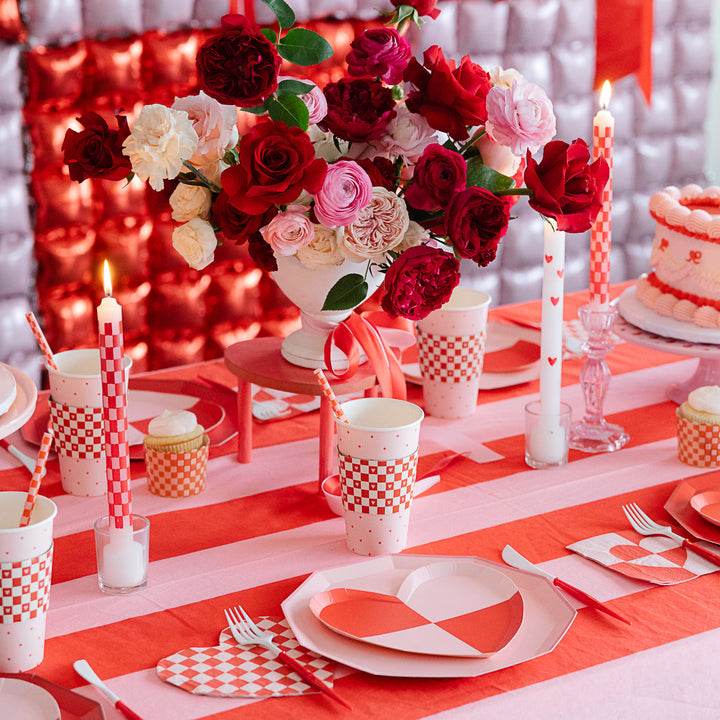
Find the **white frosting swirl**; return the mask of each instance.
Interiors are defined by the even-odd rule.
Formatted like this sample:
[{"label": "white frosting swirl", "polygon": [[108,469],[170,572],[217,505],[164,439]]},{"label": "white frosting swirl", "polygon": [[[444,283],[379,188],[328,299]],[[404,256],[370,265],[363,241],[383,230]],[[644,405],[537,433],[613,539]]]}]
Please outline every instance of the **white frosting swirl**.
[{"label": "white frosting swirl", "polygon": [[197,420],[195,414],[186,410],[172,411],[174,410],[164,410],[161,415],[150,421],[148,428],[149,434],[161,437],[168,437],[185,434],[194,430],[197,425]]},{"label": "white frosting swirl", "polygon": [[720,414],[720,387],[715,385],[711,386],[705,386],[697,388],[689,393],[688,398],[689,405],[694,409],[700,412],[705,412],[715,414]]}]

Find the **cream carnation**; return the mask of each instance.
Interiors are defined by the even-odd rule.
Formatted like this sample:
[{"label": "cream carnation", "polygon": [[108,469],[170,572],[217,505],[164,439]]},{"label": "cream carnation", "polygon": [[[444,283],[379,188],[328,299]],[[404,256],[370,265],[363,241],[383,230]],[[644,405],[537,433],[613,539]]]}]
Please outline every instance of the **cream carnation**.
[{"label": "cream carnation", "polygon": [[395,248],[403,241],[409,225],[409,217],[404,201],[395,194],[382,187],[373,187],[371,202],[361,210],[357,220],[344,228],[342,235],[339,234],[341,251],[346,259],[355,262],[362,262],[366,260],[381,261],[384,257],[386,252]]},{"label": "cream carnation", "polygon": [[173,248],[185,259],[189,266],[197,270],[203,269],[214,260],[214,252],[217,245],[217,240],[212,225],[198,216],[186,223],[179,226],[173,231],[172,242]]},{"label": "cream carnation", "polygon": [[178,222],[186,222],[198,216],[204,219],[208,219],[212,201],[212,194],[208,189],[203,186],[191,185],[180,183],[173,192],[169,199],[169,203],[172,209],[172,219]]},{"label": "cream carnation", "polygon": [[341,265],[344,261],[344,257],[339,248],[337,236],[338,230],[315,224],[314,229],[314,235],[312,241],[306,246],[297,250],[296,257],[305,267],[311,269]]},{"label": "cream carnation", "polygon": [[237,126],[238,114],[237,107],[222,104],[200,91],[199,95],[176,98],[172,108],[187,113],[199,140],[196,152],[189,160],[196,165],[200,165],[224,157],[226,151],[232,149],[237,144],[239,137]]},{"label": "cream carnation", "polygon": [[302,206],[289,206],[288,211],[279,213],[266,225],[259,230],[276,255],[285,256],[292,256],[300,249],[306,246],[312,241],[314,233],[313,224],[305,215],[301,214],[306,208]]},{"label": "cream carnation", "polygon": [[162,191],[164,179],[173,179],[183,170],[183,161],[192,157],[198,147],[198,136],[186,112],[171,109],[159,104],[145,105],[133,125],[131,133],[123,142],[123,153],[130,159],[133,171],[142,181],[147,181],[154,190]]}]

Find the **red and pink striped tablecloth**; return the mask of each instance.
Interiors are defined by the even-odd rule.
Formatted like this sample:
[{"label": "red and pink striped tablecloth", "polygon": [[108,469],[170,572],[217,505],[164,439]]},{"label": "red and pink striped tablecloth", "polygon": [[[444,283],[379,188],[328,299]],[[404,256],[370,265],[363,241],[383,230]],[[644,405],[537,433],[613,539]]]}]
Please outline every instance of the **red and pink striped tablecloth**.
[{"label": "red and pink striped tablecloth", "polygon": [[[214,646],[225,623],[222,609],[240,603],[252,615],[281,616],[281,603],[313,572],[359,561],[345,546],[342,519],[333,516],[316,490],[318,412],[255,426],[252,464],[238,464],[232,442],[210,453],[207,491],[187,499],[161,498],[148,493],[141,465],[132,465],[133,510],[151,518],[149,583],[145,592],[114,598],[98,591],[91,524],[106,511],[106,498],[79,498],[61,494],[57,462],[51,460],[43,489],[59,506],[55,527],[55,553],[45,658],[36,673],[99,700],[99,696],[73,672],[71,661],[83,657],[125,702],[147,720],[241,720],[245,718],[391,718],[395,720],[489,718],[705,718],[719,712],[720,574],[711,573],[681,584],[662,587],[623,577],[567,550],[566,545],[587,537],[628,529],[620,505],[634,500],[656,519],[669,519],[662,507],[680,480],[706,471],[684,465],[677,458],[674,405],[664,397],[667,385],[689,378],[698,360],[646,350],[623,341],[608,357],[613,376],[605,407],[607,418],[624,426],[632,440],[616,454],[587,455],[571,450],[568,465],[560,469],[534,472],[524,463],[523,406],[538,393],[537,381],[515,387],[481,392],[477,414],[459,422],[425,417],[420,438],[420,472],[447,451],[470,451],[470,456],[443,470],[442,481],[413,504],[407,554],[476,556],[499,562],[501,549],[509,543],[533,561],[592,594],[632,620],[630,627],[577,603],[578,617],[556,648],[549,654],[477,678],[443,679],[387,678],[340,667],[334,689],[354,707],[351,713],[322,695],[254,700],[193,696],[157,679],[156,662],[186,647]],[[584,360],[571,357],[564,361],[563,396],[578,420],[585,409],[578,378]],[[235,380],[217,361],[164,372],[166,377],[191,379],[203,375],[230,384]],[[21,489],[28,483],[27,471],[4,454],[0,461],[0,488]],[[502,315],[538,320],[539,303],[502,308]],[[587,293],[567,297],[565,317],[572,320]],[[410,388],[410,399],[422,404],[420,389]],[[105,705],[108,720],[121,717]]]}]

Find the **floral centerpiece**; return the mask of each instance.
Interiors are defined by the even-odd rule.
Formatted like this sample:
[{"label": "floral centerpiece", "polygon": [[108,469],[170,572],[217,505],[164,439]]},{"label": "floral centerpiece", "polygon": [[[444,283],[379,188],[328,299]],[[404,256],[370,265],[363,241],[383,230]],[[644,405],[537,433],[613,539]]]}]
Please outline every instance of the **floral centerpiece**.
[{"label": "floral centerpiece", "polygon": [[[160,191],[167,181],[178,181],[169,201],[177,224],[172,244],[194,269],[202,269],[212,262],[218,242],[247,243],[254,263],[277,276],[298,274],[303,298],[309,287],[320,288],[322,297],[316,314],[347,314],[384,282],[383,309],[396,316],[419,320],[446,302],[459,280],[460,258],[485,266],[493,261],[511,218],[511,208],[521,194],[530,195],[530,205],[568,231],[586,231],[599,209],[609,168],[602,158],[592,163],[586,143],[551,141],[556,131],[552,105],[545,92],[513,69],[485,69],[465,56],[459,63],[446,59],[439,45],[428,48],[419,62],[402,32],[425,16],[436,17],[435,0],[395,0],[386,26],[366,30],[352,42],[346,57],[348,76],[320,88],[310,81],[282,73],[283,60],[309,68],[332,56],[332,48],[319,34],[296,26],[294,12],[281,0],[263,0],[277,16],[277,30],[259,27],[240,15],[224,16],[221,29],[201,46],[197,58],[200,94],[176,99],[172,106],[145,105],[131,127],[122,112],[116,112],[116,130],[94,111],[79,118],[83,131],[67,130],[62,150],[73,180],[101,177],[119,180],[134,174]],[[257,115],[257,122],[241,138],[237,134],[238,110]],[[544,147],[544,159],[538,163],[532,156]],[[327,288],[319,278],[329,273],[332,282]]]}]

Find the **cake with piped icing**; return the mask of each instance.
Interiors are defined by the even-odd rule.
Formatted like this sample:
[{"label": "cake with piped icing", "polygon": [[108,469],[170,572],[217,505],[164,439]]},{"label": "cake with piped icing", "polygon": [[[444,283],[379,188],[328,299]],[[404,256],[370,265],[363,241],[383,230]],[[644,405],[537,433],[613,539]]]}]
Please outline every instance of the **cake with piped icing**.
[{"label": "cake with piped icing", "polygon": [[651,214],[656,223],[656,230],[650,257],[651,272],[637,281],[636,296],[644,306],[663,316],[705,328],[720,328],[720,187],[709,187],[704,189],[697,185],[689,185],[683,188],[669,187],[651,197],[649,205]]}]

